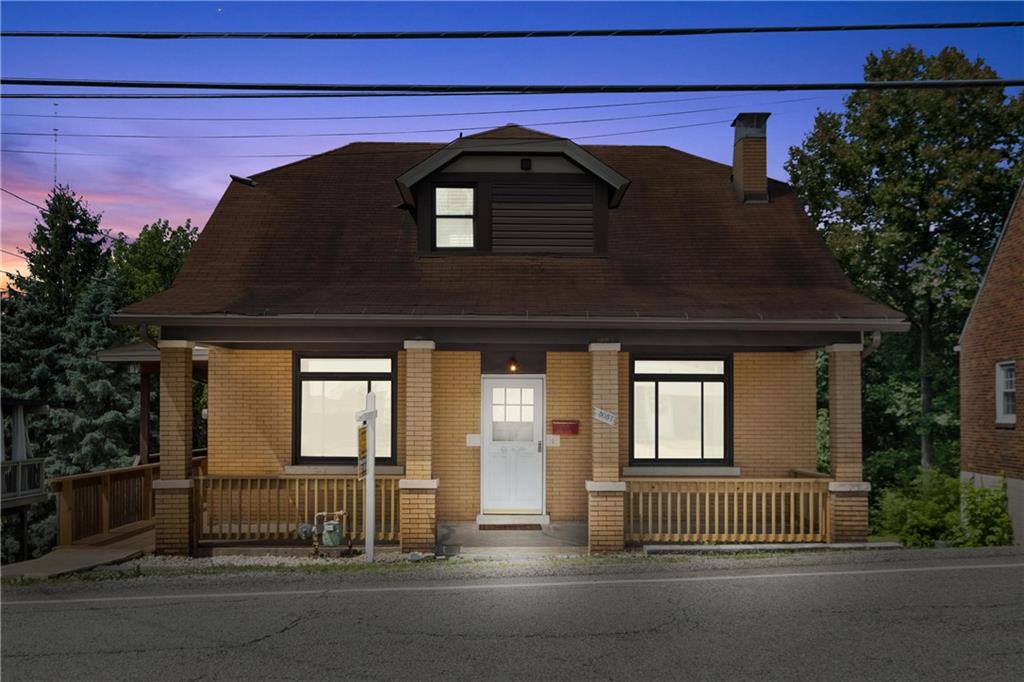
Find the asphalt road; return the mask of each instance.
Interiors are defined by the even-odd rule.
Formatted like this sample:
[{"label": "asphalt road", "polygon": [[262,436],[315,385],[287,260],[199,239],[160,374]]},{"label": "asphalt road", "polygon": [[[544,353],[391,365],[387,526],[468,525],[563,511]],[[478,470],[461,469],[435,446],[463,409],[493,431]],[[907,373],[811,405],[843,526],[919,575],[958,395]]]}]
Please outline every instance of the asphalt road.
[{"label": "asphalt road", "polygon": [[2,675],[3,680],[252,679],[480,678],[485,679],[1021,679],[1024,674],[1024,554],[940,554],[890,552],[865,560],[863,552],[849,558],[766,560],[626,563],[595,570],[586,567],[478,577],[471,568],[459,574],[396,572],[360,575],[242,575],[164,578],[3,588]]}]

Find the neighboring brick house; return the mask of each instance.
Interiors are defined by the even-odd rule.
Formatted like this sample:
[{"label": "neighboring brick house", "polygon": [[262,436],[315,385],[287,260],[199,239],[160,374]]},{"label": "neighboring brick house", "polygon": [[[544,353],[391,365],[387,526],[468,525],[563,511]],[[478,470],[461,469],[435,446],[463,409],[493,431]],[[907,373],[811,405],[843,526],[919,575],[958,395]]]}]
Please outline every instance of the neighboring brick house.
[{"label": "neighboring brick house", "polygon": [[1010,511],[1017,543],[1024,541],[1024,428],[1018,418],[1017,378],[1024,363],[1024,184],[1022,184],[1012,206],[960,339],[961,431],[961,477],[986,486],[996,485],[1004,475],[1007,480]]},{"label": "neighboring brick house", "polygon": [[[379,408],[377,534],[410,549],[433,549],[439,520],[505,525],[587,522],[591,551],[613,551],[635,542],[865,540],[868,484],[862,481],[860,364],[864,333],[907,330],[903,315],[854,292],[788,185],[766,178],[766,113],[739,115],[734,124],[735,168],[661,146],[586,146],[512,124],[443,144],[358,143],[231,183],[170,290],[117,312],[115,323],[161,326],[161,476],[156,486],[158,550],[189,553],[198,542],[286,539],[317,510],[347,509],[347,533],[359,539],[355,413],[373,391]],[[209,348],[208,471],[194,480],[185,464],[191,431],[188,354],[193,343]],[[833,477],[816,476],[815,352],[828,351]]]}]

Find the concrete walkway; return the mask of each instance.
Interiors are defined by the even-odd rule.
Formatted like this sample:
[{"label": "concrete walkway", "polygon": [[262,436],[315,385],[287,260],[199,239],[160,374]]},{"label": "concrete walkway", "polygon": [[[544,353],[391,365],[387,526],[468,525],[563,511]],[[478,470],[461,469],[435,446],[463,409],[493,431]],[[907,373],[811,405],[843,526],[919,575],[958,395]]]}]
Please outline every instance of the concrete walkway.
[{"label": "concrete walkway", "polygon": [[103,546],[69,546],[59,547],[39,558],[22,562],[13,563],[2,567],[0,574],[3,578],[16,577],[49,578],[90,569],[103,565],[120,563],[154,551],[155,545],[155,530],[152,529]]},{"label": "concrete walkway", "polygon": [[475,522],[439,522],[438,527],[437,543],[444,554],[480,557],[536,557],[587,553],[587,525],[582,523],[563,523],[544,526],[542,530],[480,530]]}]

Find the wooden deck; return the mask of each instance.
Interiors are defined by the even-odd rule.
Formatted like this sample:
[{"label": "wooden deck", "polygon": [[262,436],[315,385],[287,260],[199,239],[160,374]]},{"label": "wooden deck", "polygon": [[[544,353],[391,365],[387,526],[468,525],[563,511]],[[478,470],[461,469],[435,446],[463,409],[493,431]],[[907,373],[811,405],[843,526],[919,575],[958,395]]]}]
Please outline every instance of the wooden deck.
[{"label": "wooden deck", "polygon": [[2,574],[4,578],[15,577],[50,578],[94,568],[103,565],[120,563],[152,552],[155,547],[155,530],[151,523],[148,528],[135,533],[110,539],[108,544],[94,546],[82,544],[58,547],[49,553],[39,558],[27,561],[14,563],[3,567]]}]

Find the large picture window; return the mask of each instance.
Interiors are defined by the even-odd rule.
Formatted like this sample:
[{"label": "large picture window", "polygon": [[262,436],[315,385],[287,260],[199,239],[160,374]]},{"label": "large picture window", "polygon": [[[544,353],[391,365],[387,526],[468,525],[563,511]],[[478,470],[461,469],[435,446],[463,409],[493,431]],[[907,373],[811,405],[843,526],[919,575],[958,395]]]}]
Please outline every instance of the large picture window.
[{"label": "large picture window", "polygon": [[726,464],[731,461],[730,410],[727,360],[656,360],[634,359],[632,370],[632,461],[638,464],[669,463],[678,465],[693,464]]},{"label": "large picture window", "polygon": [[296,443],[294,461],[299,464],[350,463],[357,459],[357,426],[354,415],[365,408],[366,398],[371,391],[375,394],[377,413],[375,447],[376,461],[393,461],[394,393],[393,359],[389,357],[329,357],[299,356],[296,361],[295,384]]}]

